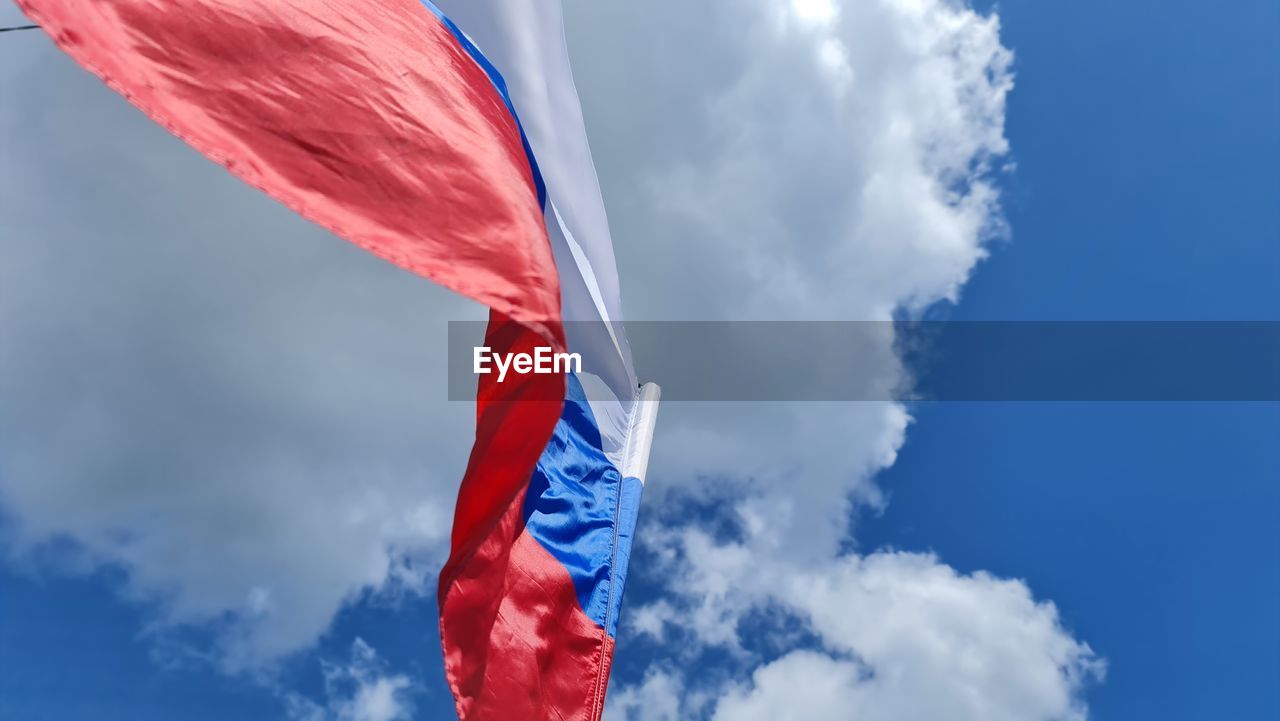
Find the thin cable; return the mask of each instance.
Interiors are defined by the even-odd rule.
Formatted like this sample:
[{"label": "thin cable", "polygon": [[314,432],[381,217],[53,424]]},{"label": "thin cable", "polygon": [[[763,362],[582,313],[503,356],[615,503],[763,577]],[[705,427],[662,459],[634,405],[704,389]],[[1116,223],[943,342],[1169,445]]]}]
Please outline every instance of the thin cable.
[{"label": "thin cable", "polygon": [[0,28],[0,33],[7,32],[28,30],[39,29],[41,26],[32,24],[30,25],[7,27]]}]

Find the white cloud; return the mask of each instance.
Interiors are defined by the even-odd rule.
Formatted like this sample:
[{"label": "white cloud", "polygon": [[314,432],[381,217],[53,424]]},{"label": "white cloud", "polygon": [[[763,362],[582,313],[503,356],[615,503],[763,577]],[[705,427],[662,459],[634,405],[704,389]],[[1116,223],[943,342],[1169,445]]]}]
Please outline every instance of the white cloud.
[{"label": "white cloud", "polygon": [[856,656],[871,674],[867,702],[882,710],[881,717],[902,719],[967,718],[991,720],[1073,719],[1083,716],[1074,705],[1081,682],[1102,669],[1088,646],[1076,641],[1063,628],[1053,603],[1037,603],[1023,581],[996,578],[984,572],[964,576],[928,555],[904,553],[876,553],[860,558],[845,558],[820,573],[794,578],[786,591],[793,607],[804,611],[829,648]]},{"label": "white cloud", "polygon": [[[1002,131],[1013,56],[999,41],[999,20],[948,0],[847,0],[837,3],[793,3],[780,23],[776,3],[712,1],[670,12],[595,5],[569,39],[591,49],[583,87],[626,87],[632,94],[588,104],[588,122],[614,130],[595,144],[599,155],[631,161],[603,165],[603,183],[620,239],[641,239],[618,250],[624,273],[678,293],[646,294],[628,286],[631,317],[884,319],[900,308],[917,311],[938,300],[954,300],[990,241],[1004,233],[993,171],[1009,148]],[[864,719],[1075,719],[1085,714],[1081,688],[1100,662],[1062,626],[1051,604],[1036,604],[1025,584],[982,574],[964,577],[931,557],[896,554],[841,556],[854,504],[882,502],[873,476],[893,463],[911,419],[895,404],[787,404],[716,406],[667,404],[646,493],[655,506],[690,496],[724,510],[743,538],[725,542],[698,528],[650,524],[642,530],[670,579],[664,602],[629,611],[631,631],[669,651],[676,663],[720,664],[722,673],[678,682],[662,674],[619,684],[611,717],[641,719],[693,694],[728,694],[704,708],[718,719],[847,718],[854,707]],[[765,663],[744,639],[751,616],[771,607],[804,619],[820,644]],[[696,656],[698,646],[728,650],[729,662]],[[861,371],[896,378],[902,370],[890,363]],[[722,679],[754,670],[753,683],[735,687]],[[623,143],[645,148],[644,156],[628,153]]]},{"label": "white cloud", "polygon": [[829,24],[835,19],[839,11],[839,5],[833,0],[790,0],[790,11],[798,18],[804,21],[816,24]]},{"label": "white cloud", "polygon": [[749,682],[697,681],[682,684],[662,674],[651,675],[635,687],[623,689],[609,710],[612,721],[645,721],[660,708],[685,708],[685,718],[701,718],[687,709],[708,708],[707,695],[717,698],[709,716],[714,721],[804,721],[815,718],[849,718],[865,721],[1080,721],[1088,716],[1081,696],[1088,681],[1101,678],[1105,667],[1088,646],[1074,639],[1062,624],[1054,604],[1036,601],[1023,581],[999,579],[983,572],[963,576],[930,555],[893,552],[844,557],[812,570],[798,573],[756,562],[741,566],[723,559],[753,557],[747,547],[715,546],[691,533],[682,542],[689,556],[675,587],[711,576],[691,597],[694,607],[662,609],[666,622],[694,630],[705,644],[726,644],[741,655],[738,639],[752,632],[738,626],[751,610],[774,604],[796,614],[817,639],[816,647],[793,650],[765,663],[748,656],[743,660],[754,669]]},{"label": "white cloud", "polygon": [[860,682],[861,671],[855,663],[837,661],[825,655],[809,652],[797,652],[754,671],[752,688],[732,691],[716,706],[714,721],[803,721],[820,718],[869,718],[853,697]]},{"label": "white cloud", "polygon": [[[1000,43],[998,19],[943,0],[847,0],[822,13],[807,5],[801,16],[824,18],[822,22],[778,22],[778,2],[710,0],[666,5],[583,4],[569,20],[569,44],[591,62],[578,64],[578,75],[617,240],[629,317],[713,319],[887,319],[899,308],[919,309],[941,299],[953,299],[1002,226],[991,166],[1008,148],[1003,132],[1005,98],[1012,85],[1010,52]],[[851,502],[878,502],[873,475],[893,462],[910,420],[897,404],[668,404],[659,425],[646,502],[659,503],[671,491],[704,493],[766,518],[775,552],[805,562],[831,558],[846,536]],[[902,371],[887,355],[858,373],[895,382]],[[833,67],[830,47],[839,47],[843,58]]]},{"label": "white cloud", "polygon": [[[641,281],[628,285],[627,306],[632,317],[670,317],[681,312],[700,318],[886,318],[899,305],[919,306],[954,296],[983,252],[982,242],[998,219],[995,193],[984,171],[992,159],[1008,150],[1002,129],[1011,55],[1000,43],[998,21],[944,1],[857,0],[839,3],[831,21],[814,27],[775,23],[777,3],[712,0],[695,7],[589,8],[570,40],[593,60],[578,65],[586,87],[618,88],[604,97],[588,98],[588,120],[601,131],[600,155],[628,160],[602,169],[613,218],[619,220],[621,266]],[[844,47],[849,86],[832,82],[827,41]],[[634,290],[639,284],[660,283],[683,290],[674,297]],[[617,146],[642,145],[643,155]]]},{"label": "white cloud", "polygon": [[412,718],[414,707],[410,699],[415,689],[409,678],[403,675],[387,675],[375,650],[358,637],[352,645],[350,661],[344,665],[327,665],[324,673],[326,700],[322,704],[295,694],[286,696],[289,715],[293,721],[407,721]]},{"label": "white cloud", "polygon": [[689,708],[694,702],[687,695],[683,684],[678,676],[664,671],[655,671],[647,674],[642,683],[613,692],[608,697],[608,718],[622,718],[628,721],[684,721],[694,716],[697,710]]}]

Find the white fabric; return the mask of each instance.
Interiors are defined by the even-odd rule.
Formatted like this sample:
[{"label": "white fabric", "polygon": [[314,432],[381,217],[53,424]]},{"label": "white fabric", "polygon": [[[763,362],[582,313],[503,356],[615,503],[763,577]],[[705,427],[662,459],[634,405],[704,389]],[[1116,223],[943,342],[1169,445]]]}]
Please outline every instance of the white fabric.
[{"label": "white fabric", "polygon": [[436,5],[467,34],[502,74],[546,183],[549,197],[567,228],[581,246],[588,264],[579,270],[600,289],[604,313],[593,312],[587,317],[577,317],[580,307],[566,308],[565,320],[594,320],[601,317],[621,320],[620,290],[610,234],[564,41],[561,4],[558,0],[437,0]]},{"label": "white fabric", "polygon": [[579,376],[601,432],[603,450],[617,468],[622,469],[639,388],[625,334],[619,324],[623,321],[618,276],[608,224],[568,58],[559,0],[436,0],[436,5],[472,40],[502,75],[545,182],[548,199],[545,211],[548,231],[560,277],[563,316],[569,349],[582,355],[583,371]]}]

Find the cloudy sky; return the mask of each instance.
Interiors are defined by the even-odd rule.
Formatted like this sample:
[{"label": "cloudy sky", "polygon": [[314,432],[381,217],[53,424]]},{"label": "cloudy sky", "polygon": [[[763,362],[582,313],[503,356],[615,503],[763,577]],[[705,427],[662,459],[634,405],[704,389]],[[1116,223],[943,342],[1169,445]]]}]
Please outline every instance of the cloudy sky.
[{"label": "cloudy sky", "polygon": [[[440,667],[434,596],[456,485],[469,448],[472,407],[446,400],[445,321],[482,318],[484,310],[381,262],[292,216],[146,121],[35,33],[0,35],[0,700],[0,720],[438,721],[453,714]],[[1273,51],[1280,13],[1270,2],[1021,2],[973,7],[951,0],[714,0],[646,5],[566,0],[569,43],[614,234],[628,316],[640,319],[882,319],[905,313],[962,319],[1277,319],[1280,270],[1280,60]],[[848,719],[886,721],[1274,718],[1280,711],[1279,407],[1275,404],[667,404],[663,406],[624,615],[608,721]],[[0,21],[21,23],[19,12],[3,4]]]}]

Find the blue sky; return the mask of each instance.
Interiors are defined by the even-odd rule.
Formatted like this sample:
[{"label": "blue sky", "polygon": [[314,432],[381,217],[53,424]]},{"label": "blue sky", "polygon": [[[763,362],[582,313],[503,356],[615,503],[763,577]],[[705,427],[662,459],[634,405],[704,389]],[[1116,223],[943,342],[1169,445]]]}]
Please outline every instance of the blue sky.
[{"label": "blue sky", "polygon": [[[889,503],[881,512],[859,511],[855,545],[864,552],[883,547],[933,552],[963,573],[981,570],[1026,581],[1035,594],[1058,605],[1064,626],[1107,661],[1106,678],[1086,688],[1091,718],[1111,721],[1280,718],[1280,442],[1280,405],[1273,403],[1027,403],[944,403],[919,407],[896,462],[878,477]],[[1016,168],[999,176],[1011,238],[998,242],[964,287],[959,302],[934,311],[952,319],[1228,320],[1280,318],[1280,55],[1275,52],[1280,10],[1274,2],[1086,2],[1012,2],[999,5],[1002,41],[1015,52],[1016,88],[1009,98],[1006,133]],[[124,601],[126,585],[118,571],[63,572],[39,554],[0,565],[0,721],[278,719],[284,716],[279,687],[312,695],[324,693],[319,658],[345,664],[354,637],[369,642],[384,664],[418,683],[416,720],[447,719],[452,715],[439,664],[434,600],[410,594],[349,603],[313,651],[287,661],[274,689],[173,657],[173,637],[145,633],[153,617],[147,604]],[[644,641],[623,632],[617,681],[635,684],[652,663],[671,663]],[[10,35],[0,41],[0,57],[32,52],[33,40]],[[663,591],[640,573],[628,598],[653,599]]]},{"label": "blue sky", "polygon": [[[860,541],[936,550],[959,568],[992,568],[1023,579],[1062,608],[1071,627],[1109,660],[1108,679],[1088,694],[1094,719],[1275,719],[1280,711],[1280,543],[1276,530],[1280,512],[1280,407],[1273,403],[954,403],[921,408],[898,462],[881,477],[892,498],[884,517],[871,520]],[[1010,98],[1009,131],[1018,166],[1007,196],[1013,242],[994,251],[947,315],[958,320],[1048,319],[1157,320],[1274,319],[1280,311],[1276,282],[1280,268],[1280,173],[1280,59],[1272,50],[1280,12],[1273,3],[1112,3],[1002,4],[1005,35],[1017,53],[1018,88]]]}]

